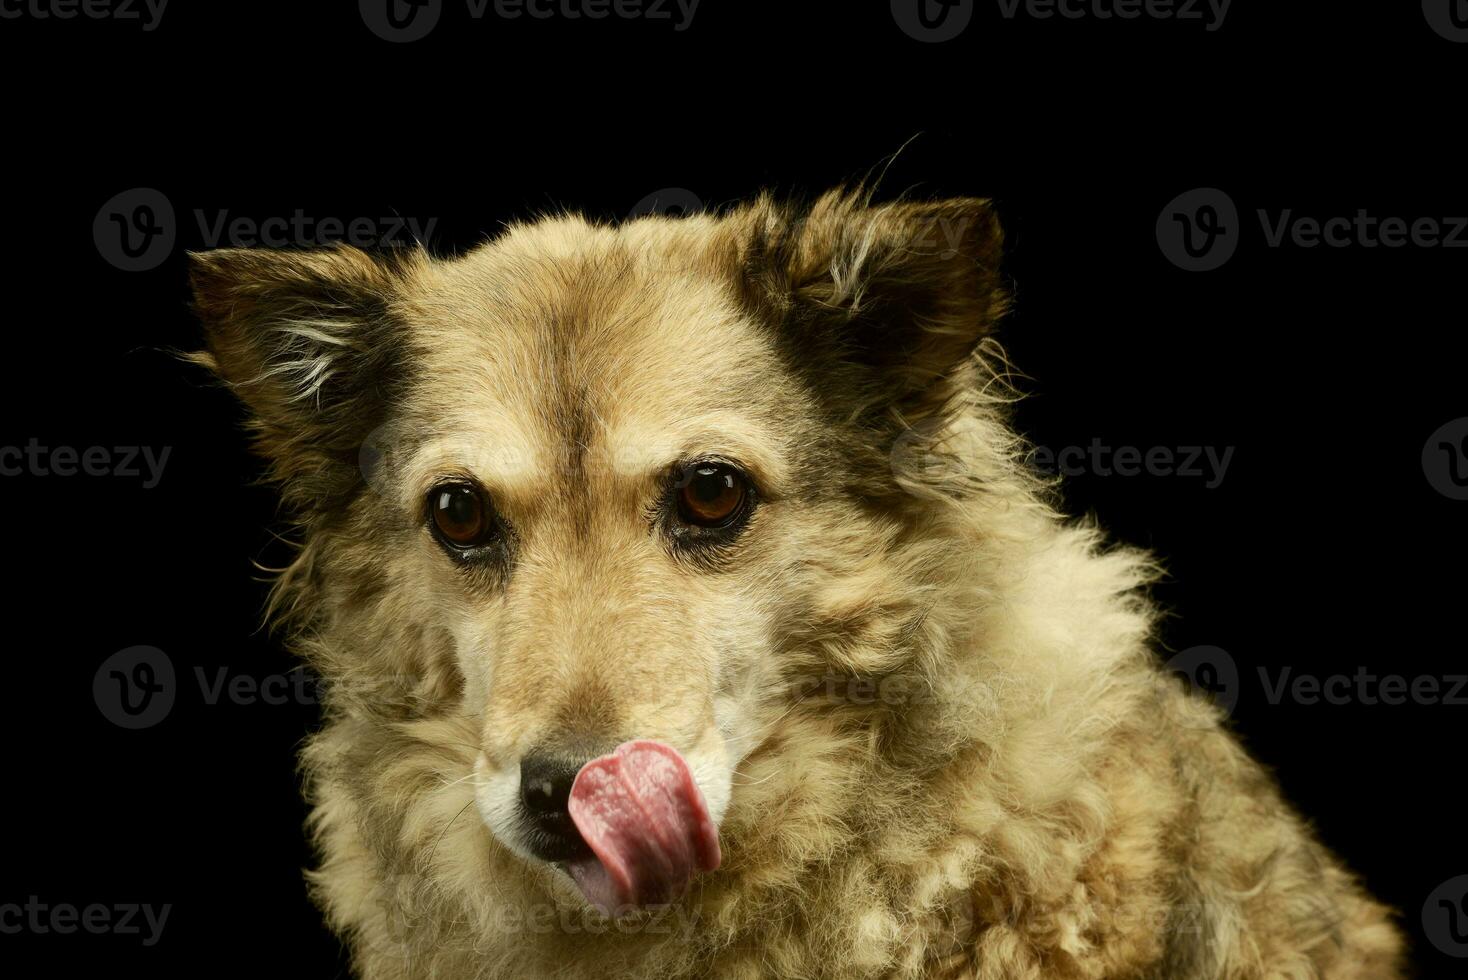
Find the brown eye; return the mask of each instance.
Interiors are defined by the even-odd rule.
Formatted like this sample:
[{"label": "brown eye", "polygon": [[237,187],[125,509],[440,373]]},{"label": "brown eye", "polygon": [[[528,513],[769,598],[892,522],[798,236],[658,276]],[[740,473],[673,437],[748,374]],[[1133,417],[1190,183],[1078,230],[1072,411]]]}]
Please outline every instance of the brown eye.
[{"label": "brown eye", "polygon": [[492,523],[488,505],[479,488],[467,483],[449,483],[437,486],[429,492],[428,505],[432,522],[437,535],[445,544],[458,549],[470,549],[484,543],[492,531]]},{"label": "brown eye", "polygon": [[703,527],[721,527],[730,523],[743,512],[748,490],[746,481],[742,474],[729,465],[711,464],[694,464],[687,470],[681,483],[677,501],[679,517],[686,523]]}]

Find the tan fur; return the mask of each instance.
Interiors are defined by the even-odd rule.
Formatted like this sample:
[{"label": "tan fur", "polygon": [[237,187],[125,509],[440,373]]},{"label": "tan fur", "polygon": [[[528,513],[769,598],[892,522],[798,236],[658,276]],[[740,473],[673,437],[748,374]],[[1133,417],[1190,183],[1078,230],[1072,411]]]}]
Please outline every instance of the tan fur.
[{"label": "tan fur", "polygon": [[[994,215],[980,200],[871,206],[859,195],[831,194],[802,211],[762,199],[726,214],[601,227],[567,216],[519,226],[460,259],[375,259],[349,249],[304,253],[215,252],[195,257],[195,292],[211,340],[205,361],[250,405],[254,430],[302,530],[302,552],[277,585],[274,608],[300,653],[331,684],[325,723],[303,753],[322,865],[311,876],[318,899],[367,980],[502,978],[1387,978],[1399,976],[1400,939],[1387,912],[1361,892],[1204,704],[1164,675],[1151,648],[1150,560],[1057,517],[1006,422],[1002,361],[988,333],[1005,304]],[[589,909],[559,871],[513,852],[479,816],[476,789],[546,738],[609,744],[630,737],[661,739],[725,768],[731,784],[720,830],[725,862],[673,908],[612,923]],[[762,488],[750,527],[715,567],[676,558],[648,514],[668,464],[707,451],[740,461]],[[420,502],[435,479],[456,473],[480,479],[515,530],[514,556],[502,574],[474,576],[449,562],[424,529]]]}]

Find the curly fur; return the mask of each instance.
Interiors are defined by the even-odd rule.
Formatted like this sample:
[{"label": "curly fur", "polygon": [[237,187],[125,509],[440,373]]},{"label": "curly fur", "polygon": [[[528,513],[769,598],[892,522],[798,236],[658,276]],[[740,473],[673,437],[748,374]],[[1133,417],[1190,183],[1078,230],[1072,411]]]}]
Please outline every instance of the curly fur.
[{"label": "curly fur", "polygon": [[[272,607],[301,656],[329,682],[325,724],[302,753],[321,864],[310,876],[318,900],[366,980],[425,978],[1224,978],[1396,978],[1401,941],[1387,911],[1364,894],[1226,730],[1214,709],[1164,674],[1151,646],[1155,614],[1144,593],[1157,568],[1144,553],[1107,546],[1097,528],[1062,521],[1007,422],[1005,364],[989,333],[1005,307],[998,225],[985,201],[870,203],[862,193],[831,193],[804,209],[763,198],[719,216],[642,219],[614,229],[563,216],[519,226],[465,257],[228,251],[195,255],[194,287],[210,350],[198,356],[240,394],[302,536],[301,553],[277,583]],[[734,780],[720,830],[726,862],[674,906],[614,922],[589,909],[556,873],[507,848],[476,814],[476,767],[547,729],[641,724],[637,733],[693,738],[712,712],[722,729]],[[616,455],[662,452],[666,426],[695,415],[723,426],[774,489],[738,550],[710,568],[677,563],[645,527],[617,524],[642,484],[615,489]],[[502,572],[476,579],[447,566],[411,509],[430,447],[462,469],[495,473],[519,535]],[[678,665],[707,660],[706,680],[685,678]]]}]

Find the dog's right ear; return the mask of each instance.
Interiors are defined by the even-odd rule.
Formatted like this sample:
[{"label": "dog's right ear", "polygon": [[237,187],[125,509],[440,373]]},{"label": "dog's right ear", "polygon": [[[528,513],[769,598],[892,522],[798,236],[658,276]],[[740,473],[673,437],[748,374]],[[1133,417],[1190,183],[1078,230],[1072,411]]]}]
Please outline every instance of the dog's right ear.
[{"label": "dog's right ear", "polygon": [[405,381],[407,333],[393,308],[415,266],[425,260],[419,251],[379,258],[349,246],[315,250],[222,249],[190,255],[194,309],[205,327],[207,349],[189,357],[213,371],[247,406],[257,451],[270,462],[272,477],[280,482],[288,503],[305,512],[328,507],[361,481],[356,462],[364,439],[380,420],[389,398]]}]

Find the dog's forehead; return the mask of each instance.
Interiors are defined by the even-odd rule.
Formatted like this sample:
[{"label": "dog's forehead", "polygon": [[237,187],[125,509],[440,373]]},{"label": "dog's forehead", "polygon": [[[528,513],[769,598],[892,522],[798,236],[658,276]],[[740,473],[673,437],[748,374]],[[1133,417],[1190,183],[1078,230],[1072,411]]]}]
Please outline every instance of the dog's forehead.
[{"label": "dog's forehead", "polygon": [[421,384],[415,386],[414,405],[444,435],[499,453],[492,468],[507,480],[518,470],[535,479],[593,451],[604,464],[639,473],[704,450],[753,454],[757,465],[776,468],[782,421],[799,397],[778,354],[772,332],[741,309],[726,272],[697,233],[685,231],[681,240],[656,228],[641,236],[576,222],[529,229],[442,268],[415,304]]}]

